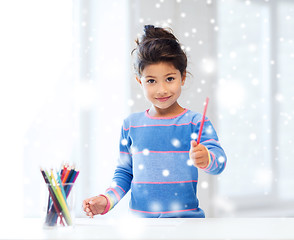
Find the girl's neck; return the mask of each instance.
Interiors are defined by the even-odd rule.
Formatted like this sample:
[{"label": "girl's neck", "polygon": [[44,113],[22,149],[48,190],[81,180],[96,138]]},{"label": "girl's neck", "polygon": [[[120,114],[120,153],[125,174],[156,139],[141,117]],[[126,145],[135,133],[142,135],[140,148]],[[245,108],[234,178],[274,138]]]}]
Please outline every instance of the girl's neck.
[{"label": "girl's neck", "polygon": [[153,105],[152,106],[149,110],[148,113],[151,117],[173,117],[178,115],[182,113],[182,112],[186,110],[177,103],[176,103],[172,106],[171,106],[167,109],[162,109],[157,107]]}]

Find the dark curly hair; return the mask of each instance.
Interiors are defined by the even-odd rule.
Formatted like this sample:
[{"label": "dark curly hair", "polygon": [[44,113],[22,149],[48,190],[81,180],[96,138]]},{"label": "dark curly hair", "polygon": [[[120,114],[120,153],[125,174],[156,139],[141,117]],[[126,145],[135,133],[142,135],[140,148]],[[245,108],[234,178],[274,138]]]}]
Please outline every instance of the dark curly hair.
[{"label": "dark curly hair", "polygon": [[133,55],[135,52],[135,57],[134,67],[136,73],[140,78],[145,67],[151,64],[162,62],[167,62],[172,63],[175,68],[179,70],[182,76],[184,75],[187,67],[187,57],[180,44],[177,38],[173,34],[172,32],[167,30],[160,27],[155,27],[152,25],[145,25],[144,30],[145,34],[142,36],[141,40],[136,39],[137,48],[135,48],[132,52]]}]

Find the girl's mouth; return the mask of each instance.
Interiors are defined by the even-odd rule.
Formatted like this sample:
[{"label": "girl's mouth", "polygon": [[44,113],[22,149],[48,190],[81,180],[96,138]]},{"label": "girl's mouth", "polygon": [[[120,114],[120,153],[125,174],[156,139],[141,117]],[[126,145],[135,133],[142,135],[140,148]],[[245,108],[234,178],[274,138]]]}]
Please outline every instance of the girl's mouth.
[{"label": "girl's mouth", "polygon": [[156,99],[161,102],[163,102],[167,101],[170,97],[169,95],[169,97],[157,98]]}]

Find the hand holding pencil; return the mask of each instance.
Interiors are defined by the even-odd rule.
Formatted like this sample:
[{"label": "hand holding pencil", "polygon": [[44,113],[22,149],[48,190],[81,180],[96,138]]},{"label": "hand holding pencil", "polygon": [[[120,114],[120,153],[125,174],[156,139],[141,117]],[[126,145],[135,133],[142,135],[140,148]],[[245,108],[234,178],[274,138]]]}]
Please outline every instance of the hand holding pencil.
[{"label": "hand holding pencil", "polygon": [[205,168],[208,166],[209,162],[209,153],[207,149],[204,145],[200,144],[196,144],[198,143],[194,140],[192,140],[190,149],[189,156],[192,161],[194,166],[200,168]]},{"label": "hand holding pencil", "polygon": [[205,168],[208,166],[209,162],[209,153],[207,149],[204,145],[200,144],[200,141],[204,124],[205,120],[205,117],[207,109],[209,98],[206,98],[205,107],[204,106],[204,111],[200,125],[197,141],[197,142],[194,140],[191,141],[190,146],[189,156],[192,161],[193,161],[193,165],[199,168]]}]

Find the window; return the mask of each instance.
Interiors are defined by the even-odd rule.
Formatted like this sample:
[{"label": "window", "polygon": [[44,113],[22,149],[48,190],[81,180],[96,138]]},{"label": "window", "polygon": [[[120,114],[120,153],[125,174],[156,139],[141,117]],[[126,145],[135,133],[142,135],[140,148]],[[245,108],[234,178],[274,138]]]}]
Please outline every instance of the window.
[{"label": "window", "polygon": [[219,178],[218,184],[220,197],[231,201],[231,207],[222,209],[229,215],[237,215],[263,216],[262,209],[266,209],[269,216],[293,216],[293,211],[286,214],[282,212],[277,213],[273,211],[276,207],[289,206],[289,200],[293,200],[294,192],[289,189],[294,189],[293,178],[290,173],[294,171],[294,163],[290,157],[293,153],[293,134],[293,126],[292,122],[293,112],[290,107],[293,97],[290,89],[294,58],[293,51],[293,31],[294,23],[293,14],[294,4],[290,1],[226,1],[219,2],[218,7],[219,36],[218,41],[218,105],[220,134],[223,138],[222,142],[227,150],[228,160],[227,170]]},{"label": "window", "polygon": [[[74,122],[72,118],[73,107],[70,101],[70,93],[73,83],[69,65],[72,61],[72,1],[35,1],[0,1],[0,23],[2,34],[0,48],[1,54],[0,58],[1,68],[0,76],[1,82],[0,92],[2,117],[1,126],[1,145],[6,146],[1,149],[1,162],[3,161],[5,171],[1,175],[1,182],[6,186],[2,190],[6,193],[4,198],[1,198],[1,211],[4,216],[16,218],[23,215],[23,211],[30,216],[35,216],[37,211],[39,215],[38,200],[41,180],[39,168],[44,163],[65,157],[68,153],[74,127]],[[55,139],[55,144],[52,140],[57,132],[59,137]],[[58,143],[63,143],[63,147],[57,147]],[[16,206],[11,209],[7,206]]]},{"label": "window", "polygon": [[[1,183],[13,179],[3,191],[7,193],[7,198],[1,199],[1,213],[7,216],[36,217],[42,214],[42,192],[46,191],[39,168],[59,168],[62,163],[73,163],[81,172],[77,181],[77,213],[82,214],[80,206],[83,199],[104,191],[109,186],[118,154],[117,150],[122,119],[129,112],[127,103],[129,70],[131,65],[128,61],[130,50],[127,46],[129,42],[127,26],[128,20],[127,1],[41,1],[0,1],[0,24],[3,34],[0,47],[1,51],[0,61],[2,65],[0,75],[1,83],[0,92],[2,117],[1,126],[1,144],[6,147],[0,153],[5,165],[3,169],[12,169],[1,174]],[[17,206],[12,209],[6,207],[10,205]]]}]

